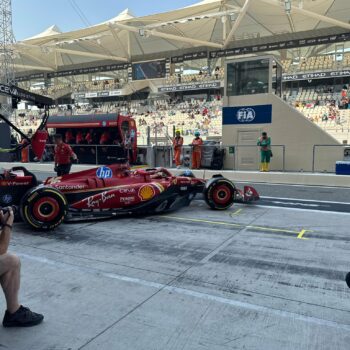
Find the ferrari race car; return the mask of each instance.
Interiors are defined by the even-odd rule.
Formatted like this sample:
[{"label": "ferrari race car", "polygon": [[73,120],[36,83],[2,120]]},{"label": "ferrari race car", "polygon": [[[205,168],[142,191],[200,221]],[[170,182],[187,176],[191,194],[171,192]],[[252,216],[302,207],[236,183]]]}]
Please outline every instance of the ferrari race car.
[{"label": "ferrari race car", "polygon": [[74,173],[60,177],[50,177],[43,183],[38,183],[35,175],[23,167],[17,167],[4,171],[0,176],[0,207],[16,206],[22,220],[32,228],[36,230],[52,230],[58,226],[64,221],[76,218],[97,217],[105,218],[125,214],[139,215],[158,214],[188,206],[197,194],[202,194],[206,202],[211,209],[224,210],[232,206],[234,202],[248,202],[258,200],[259,196],[256,190],[250,186],[245,186],[243,191],[236,188],[232,182],[219,175],[215,176],[208,181],[194,177],[191,171],[185,171],[181,176],[174,176],[168,170],[163,168],[131,170],[127,164],[117,164],[109,166],[104,166]]}]

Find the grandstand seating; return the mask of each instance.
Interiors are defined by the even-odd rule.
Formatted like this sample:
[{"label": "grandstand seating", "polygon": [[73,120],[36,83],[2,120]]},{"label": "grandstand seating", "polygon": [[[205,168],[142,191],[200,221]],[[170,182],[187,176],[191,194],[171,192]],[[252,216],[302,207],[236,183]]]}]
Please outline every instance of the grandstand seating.
[{"label": "grandstand seating", "polygon": [[[92,105],[88,104],[77,105],[70,109],[65,106],[50,109],[50,115],[63,114],[109,113],[118,111],[123,115],[131,114],[136,120],[141,144],[146,142],[147,134],[147,128],[150,127],[151,137],[164,138],[173,136],[173,128],[181,130],[182,134],[190,136],[198,129],[204,137],[220,137],[222,130],[222,102],[220,98],[214,98],[210,101],[194,99],[182,102],[171,102],[167,100],[156,100],[145,106],[144,100],[128,102],[96,104]],[[321,93],[313,90],[308,91],[301,90],[295,96],[288,90],[289,97],[288,101],[292,104],[310,120],[325,130],[341,142],[350,142],[350,109],[340,109],[331,100],[338,94]],[[17,110],[16,115],[16,123],[25,132],[36,129],[40,122],[40,112],[36,110],[29,111]],[[317,100],[321,101],[319,105],[314,104]],[[301,98],[308,102],[301,102]],[[300,99],[295,101],[296,96]]]},{"label": "grandstand seating", "polygon": [[179,74],[172,75],[166,80],[166,84],[168,85],[172,85],[181,83],[186,84],[194,82],[208,82],[218,80],[222,80],[224,77],[224,68],[218,68],[220,69],[214,71],[211,75],[206,74],[208,73],[196,74],[180,74],[181,78],[180,79]]},{"label": "grandstand seating", "polygon": [[326,55],[314,56],[306,58],[301,58],[299,62],[293,63],[291,59],[287,59],[281,61],[284,73],[288,74],[299,73],[305,72],[314,71],[335,70],[350,67],[350,52],[343,55],[343,60],[336,60],[334,55]]}]

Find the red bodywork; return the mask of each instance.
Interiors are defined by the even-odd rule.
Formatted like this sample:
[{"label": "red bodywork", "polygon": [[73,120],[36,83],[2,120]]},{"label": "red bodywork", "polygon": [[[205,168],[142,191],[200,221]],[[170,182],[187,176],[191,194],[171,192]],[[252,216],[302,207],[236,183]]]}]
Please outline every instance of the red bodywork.
[{"label": "red bodywork", "polygon": [[[186,188],[199,186],[201,187],[205,184],[205,180],[181,176],[174,176],[167,170],[162,168],[151,170],[137,169],[139,170],[130,170],[127,165],[114,165],[107,167],[102,167],[79,172],[57,178],[48,178],[45,183],[59,190],[66,195],[69,200],[71,208],[80,210],[85,209],[116,209],[134,206],[149,201],[167,191],[169,187],[174,186]],[[97,175],[98,171],[103,168],[112,170],[111,177],[104,178]],[[73,204],[70,199],[74,200]]]}]

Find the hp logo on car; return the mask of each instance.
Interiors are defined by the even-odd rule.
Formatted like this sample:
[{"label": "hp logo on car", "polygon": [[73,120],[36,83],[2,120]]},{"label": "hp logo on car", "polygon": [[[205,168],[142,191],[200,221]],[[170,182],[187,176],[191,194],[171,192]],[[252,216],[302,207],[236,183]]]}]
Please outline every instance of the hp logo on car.
[{"label": "hp logo on car", "polygon": [[8,194],[6,194],[2,196],[2,202],[5,204],[9,204],[11,203],[13,198],[12,195]]},{"label": "hp logo on car", "polygon": [[238,121],[242,123],[249,123],[253,121],[255,119],[256,115],[254,109],[250,108],[242,108],[238,110],[236,116]]},{"label": "hp logo on car", "polygon": [[112,170],[108,167],[99,167],[96,172],[96,176],[101,179],[103,179],[112,178],[113,174]]}]

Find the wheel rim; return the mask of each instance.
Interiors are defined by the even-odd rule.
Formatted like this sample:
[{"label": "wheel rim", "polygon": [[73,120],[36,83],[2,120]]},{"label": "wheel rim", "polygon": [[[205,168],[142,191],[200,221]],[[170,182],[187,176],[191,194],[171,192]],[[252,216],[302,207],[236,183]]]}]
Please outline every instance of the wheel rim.
[{"label": "wheel rim", "polygon": [[35,217],[37,220],[47,222],[55,219],[58,214],[60,209],[59,204],[56,199],[49,197],[45,197],[40,199],[34,204],[33,209],[33,213]]},{"label": "wheel rim", "polygon": [[227,185],[223,184],[215,188],[213,192],[213,198],[214,202],[218,204],[223,205],[228,204],[231,199],[231,191],[229,187]]}]

